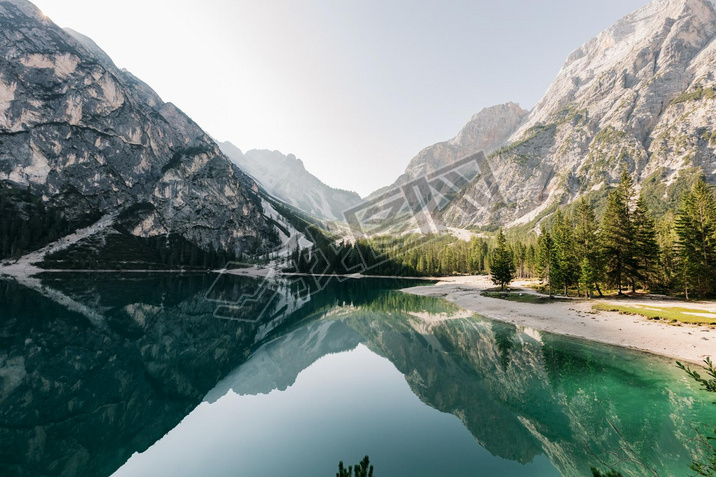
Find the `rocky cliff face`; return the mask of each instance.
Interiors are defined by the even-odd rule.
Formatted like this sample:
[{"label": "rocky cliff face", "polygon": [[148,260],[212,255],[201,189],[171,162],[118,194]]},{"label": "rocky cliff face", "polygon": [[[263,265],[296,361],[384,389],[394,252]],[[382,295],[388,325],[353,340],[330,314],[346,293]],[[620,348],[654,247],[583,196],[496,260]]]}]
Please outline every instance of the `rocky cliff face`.
[{"label": "rocky cliff face", "polygon": [[237,253],[253,248],[266,248],[269,226],[263,215],[257,186],[223,155],[216,144],[189,118],[171,103],[164,103],[154,91],[129,73],[118,69],[107,55],[89,39],[75,32],[61,30],[28,2],[21,0],[0,1],[0,181],[13,187],[28,190],[41,198],[47,208],[60,210],[68,221],[84,221],[91,217],[123,213],[123,228],[130,234],[142,238],[174,234],[205,250],[211,247]]},{"label": "rocky cliff face", "polygon": [[343,212],[360,203],[361,199],[357,193],[333,188],[325,184],[306,170],[301,160],[296,158],[293,154],[285,155],[278,151],[258,150],[251,150],[243,154],[241,150],[229,142],[220,143],[221,150],[240,168],[255,179],[268,193],[306,213],[310,214],[324,220],[344,220]]},{"label": "rocky cliff face", "polygon": [[501,190],[502,199],[475,212],[467,206],[478,192],[478,187],[469,188],[444,215],[448,222],[462,226],[496,224],[508,225],[535,224],[562,205],[584,195],[600,200],[617,180],[623,169],[627,170],[648,196],[653,208],[664,208],[677,202],[683,181],[696,172],[703,172],[711,182],[716,182],[714,152],[716,145],[716,79],[713,74],[716,60],[716,10],[711,0],[656,0],[621,20],[571,54],[544,97],[508,141],[508,146],[496,151],[489,162]]},{"label": "rocky cliff face", "polygon": [[[415,157],[411,160],[404,173],[392,186],[398,186],[447,166],[466,156],[482,151],[488,154],[503,146],[524,120],[529,113],[513,102],[484,109],[475,115],[471,119],[455,137],[447,141],[438,143],[425,148]],[[372,195],[376,195],[384,189]]]}]

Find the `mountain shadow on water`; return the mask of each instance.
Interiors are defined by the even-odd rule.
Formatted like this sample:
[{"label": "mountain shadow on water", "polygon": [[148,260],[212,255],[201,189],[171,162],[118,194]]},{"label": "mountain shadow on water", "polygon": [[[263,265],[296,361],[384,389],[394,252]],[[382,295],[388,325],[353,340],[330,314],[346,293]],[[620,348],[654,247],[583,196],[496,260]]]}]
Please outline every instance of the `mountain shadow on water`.
[{"label": "mountain shadow on water", "polygon": [[[299,374],[325,355],[352,350],[360,344],[388,360],[403,374],[413,393],[426,405],[458,417],[477,442],[494,456],[525,464],[544,454],[563,475],[589,475],[590,467],[621,452],[623,443],[610,427],[611,421],[640,456],[663,475],[686,475],[691,458],[692,423],[716,420],[713,411],[695,390],[678,382],[681,376],[668,360],[523,329],[471,315],[444,301],[404,294],[397,290],[417,282],[371,279],[313,284],[302,279],[262,282],[229,275],[201,274],[48,274],[36,280],[0,282],[0,475],[45,475],[98,476],[111,474],[133,454],[148,449],[204,400],[211,404],[230,391],[247,396],[291,388]],[[222,315],[220,307],[247,305],[241,319]],[[248,306],[245,296],[259,297]]]},{"label": "mountain shadow on water", "polygon": [[[406,286],[404,282],[371,281],[327,283],[322,293],[312,295],[288,315],[260,316],[254,322],[216,318],[217,302],[206,298],[217,282],[217,274],[45,274],[41,279],[27,279],[23,285],[11,280],[0,280],[0,475],[27,476],[91,476],[110,475],[134,453],[144,451],[178,424],[224,376],[243,363],[264,341],[286,333],[337,305],[371,303],[386,290]],[[226,300],[228,288],[238,297],[256,285],[254,280],[237,277],[221,277]],[[289,294],[287,301],[300,299]],[[290,290],[290,281],[283,284]]]}]

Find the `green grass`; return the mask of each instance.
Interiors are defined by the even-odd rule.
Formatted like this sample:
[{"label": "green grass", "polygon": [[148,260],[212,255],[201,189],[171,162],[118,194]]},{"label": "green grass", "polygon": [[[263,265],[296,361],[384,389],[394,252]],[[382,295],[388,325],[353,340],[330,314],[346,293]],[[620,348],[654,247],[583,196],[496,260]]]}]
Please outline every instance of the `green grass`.
[{"label": "green grass", "polygon": [[560,299],[526,293],[496,292],[483,292],[482,295],[486,297],[506,300],[515,302],[537,304],[545,304],[560,301]]},{"label": "green grass", "polygon": [[[653,320],[664,320],[674,323],[699,324],[707,324],[716,325],[716,313],[712,313],[707,310],[676,307],[636,306],[628,306],[608,304],[595,304],[592,309],[599,311],[610,311],[634,315],[640,315]],[[694,315],[690,313],[708,313],[714,315],[714,317],[706,317]]]}]

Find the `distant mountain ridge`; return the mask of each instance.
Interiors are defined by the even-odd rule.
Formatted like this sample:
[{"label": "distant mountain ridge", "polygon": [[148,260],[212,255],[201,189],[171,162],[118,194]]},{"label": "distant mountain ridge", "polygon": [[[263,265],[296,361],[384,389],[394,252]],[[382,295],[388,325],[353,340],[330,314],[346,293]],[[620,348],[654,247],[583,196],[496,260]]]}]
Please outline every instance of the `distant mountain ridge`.
[{"label": "distant mountain ridge", "polygon": [[301,160],[296,158],[293,154],[285,155],[279,151],[259,150],[250,150],[244,153],[237,147],[229,142],[218,143],[224,153],[242,170],[251,176],[271,194],[277,198],[307,213],[324,220],[334,221],[344,219],[343,213],[347,210],[361,202],[361,197],[357,193],[333,188],[325,184],[306,170]]}]

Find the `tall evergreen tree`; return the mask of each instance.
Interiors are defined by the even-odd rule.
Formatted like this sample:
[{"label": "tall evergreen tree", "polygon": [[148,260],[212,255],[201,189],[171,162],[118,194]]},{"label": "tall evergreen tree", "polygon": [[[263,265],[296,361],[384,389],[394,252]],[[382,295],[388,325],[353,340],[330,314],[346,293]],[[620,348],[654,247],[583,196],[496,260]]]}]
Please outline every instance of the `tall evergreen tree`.
[{"label": "tall evergreen tree", "polygon": [[602,220],[601,235],[601,250],[605,261],[606,277],[610,284],[617,287],[619,295],[622,295],[622,287],[624,275],[624,263],[627,250],[625,246],[627,239],[623,225],[625,212],[618,191],[612,191],[609,195],[607,201],[607,208]]},{"label": "tall evergreen tree", "polygon": [[345,467],[342,461],[339,464],[339,468],[336,477],[374,477],[374,466],[370,464],[369,456],[365,456],[362,461],[354,466]]},{"label": "tall evergreen tree", "polygon": [[636,257],[637,252],[636,245],[636,233],[635,229],[632,203],[634,195],[634,186],[631,178],[626,171],[622,171],[620,183],[618,189],[624,203],[626,214],[625,226],[627,239],[626,248],[628,252],[625,256],[624,264],[626,275],[626,281],[631,286],[632,292],[636,292],[636,285],[642,278],[637,258]]},{"label": "tall evergreen tree", "polygon": [[512,253],[509,249],[503,232],[500,228],[497,238],[496,246],[493,252],[490,266],[492,282],[496,285],[500,285],[502,290],[515,278],[515,267]]},{"label": "tall evergreen tree", "polygon": [[619,295],[623,294],[623,285],[629,282],[635,290],[636,281],[639,276],[637,263],[634,256],[634,230],[629,206],[632,190],[631,179],[623,172],[621,185],[609,194],[607,201],[607,208],[602,220],[601,235],[601,250],[604,260],[606,277],[609,283],[617,288]]},{"label": "tall evergreen tree", "polygon": [[596,275],[594,270],[588,258],[584,258],[581,264],[580,271],[579,284],[581,289],[585,290],[585,297],[592,298],[593,292],[595,288],[596,279]]},{"label": "tall evergreen tree", "polygon": [[537,268],[537,252],[535,246],[531,243],[528,247],[526,253],[526,261],[528,273],[529,277],[535,277]]},{"label": "tall evergreen tree", "polygon": [[660,250],[659,261],[659,265],[657,271],[657,282],[666,290],[672,290],[676,288],[675,284],[677,275],[678,265],[678,246],[677,248],[678,237],[675,230],[675,213],[670,211],[656,223],[657,233],[657,242]]},{"label": "tall evergreen tree", "polygon": [[645,289],[652,289],[657,276],[657,268],[660,254],[657,238],[655,222],[650,215],[643,196],[639,196],[633,216],[635,257],[639,273],[643,278],[643,284]]},{"label": "tall evergreen tree", "polygon": [[678,237],[679,267],[683,287],[687,300],[692,290],[699,296],[705,296],[713,292],[714,286],[714,274],[716,270],[716,204],[712,192],[703,179],[699,179],[684,197],[675,222],[676,233]]},{"label": "tall evergreen tree", "polygon": [[593,254],[596,243],[596,232],[597,228],[596,219],[593,207],[582,197],[580,200],[575,213],[574,229],[575,251],[581,263],[582,260]]},{"label": "tall evergreen tree", "polygon": [[540,279],[548,284],[549,297],[553,296],[553,284],[559,281],[559,265],[556,257],[554,243],[552,235],[543,228],[538,239],[537,256],[537,272]]},{"label": "tall evergreen tree", "polygon": [[592,289],[597,291],[601,296],[602,294],[599,282],[603,280],[604,272],[603,262],[599,247],[598,227],[594,207],[582,197],[578,205],[575,216],[574,232],[575,252],[579,263],[582,264],[585,259],[589,262],[589,267],[594,278],[592,285]]},{"label": "tall evergreen tree", "polygon": [[558,264],[560,284],[564,289],[565,296],[567,296],[569,287],[577,283],[579,278],[580,266],[575,250],[575,245],[572,224],[558,211],[556,217],[553,233],[555,260],[556,259]]},{"label": "tall evergreen tree", "polygon": [[515,266],[517,271],[517,276],[522,279],[528,277],[527,254],[527,247],[522,243],[518,242],[513,245]]}]

